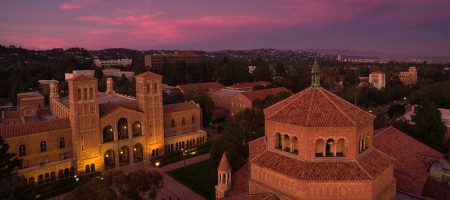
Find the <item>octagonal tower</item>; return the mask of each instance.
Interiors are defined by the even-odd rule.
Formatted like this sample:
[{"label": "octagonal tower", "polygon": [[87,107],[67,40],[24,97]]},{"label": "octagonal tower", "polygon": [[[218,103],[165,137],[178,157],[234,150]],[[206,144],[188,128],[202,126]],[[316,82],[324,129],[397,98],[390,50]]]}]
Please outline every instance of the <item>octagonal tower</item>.
[{"label": "octagonal tower", "polygon": [[374,116],[328,91],[320,87],[320,68],[315,60],[312,70],[312,83],[310,87],[264,110],[265,118],[265,137],[250,143],[250,165],[249,190],[250,194],[271,192],[281,199],[395,199],[395,182],[392,159],[379,151],[373,148],[373,126]]}]

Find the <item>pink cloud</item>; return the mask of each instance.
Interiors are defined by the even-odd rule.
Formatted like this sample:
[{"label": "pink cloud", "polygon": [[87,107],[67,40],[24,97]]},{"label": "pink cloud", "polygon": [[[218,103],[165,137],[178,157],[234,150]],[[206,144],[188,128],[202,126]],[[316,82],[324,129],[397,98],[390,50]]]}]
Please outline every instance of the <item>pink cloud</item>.
[{"label": "pink cloud", "polygon": [[63,3],[59,5],[59,8],[63,10],[71,10],[81,8],[81,5],[73,3]]}]

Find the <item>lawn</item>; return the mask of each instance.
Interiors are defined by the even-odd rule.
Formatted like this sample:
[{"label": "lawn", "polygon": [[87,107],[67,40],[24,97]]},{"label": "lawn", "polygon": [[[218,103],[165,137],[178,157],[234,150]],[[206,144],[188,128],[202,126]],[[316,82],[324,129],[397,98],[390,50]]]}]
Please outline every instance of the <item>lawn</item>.
[{"label": "lawn", "polygon": [[181,168],[168,172],[169,175],[175,179],[191,189],[198,194],[201,195],[207,199],[215,199],[215,191],[214,187],[217,181],[217,173],[216,169],[212,169],[209,160],[192,165],[184,167],[186,168]]}]

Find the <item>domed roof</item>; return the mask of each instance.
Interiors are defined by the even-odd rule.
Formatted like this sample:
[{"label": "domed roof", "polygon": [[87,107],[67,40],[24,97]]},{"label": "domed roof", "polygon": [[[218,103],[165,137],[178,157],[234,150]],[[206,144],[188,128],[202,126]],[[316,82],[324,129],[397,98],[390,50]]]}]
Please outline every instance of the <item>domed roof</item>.
[{"label": "domed roof", "polygon": [[219,171],[230,171],[231,169],[231,168],[227,159],[227,157],[225,153],[226,152],[224,152],[219,165],[218,170]]},{"label": "domed roof", "polygon": [[363,110],[330,92],[320,87],[310,87],[264,110],[266,120],[306,127],[353,127],[367,122],[373,120],[375,116]]}]

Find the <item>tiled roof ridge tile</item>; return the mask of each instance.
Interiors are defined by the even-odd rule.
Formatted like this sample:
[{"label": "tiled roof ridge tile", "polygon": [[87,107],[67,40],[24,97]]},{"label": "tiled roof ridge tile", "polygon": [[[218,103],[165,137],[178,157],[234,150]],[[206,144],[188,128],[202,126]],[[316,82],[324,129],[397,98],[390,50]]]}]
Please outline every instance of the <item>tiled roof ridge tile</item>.
[{"label": "tiled roof ridge tile", "polygon": [[[281,104],[285,103],[285,105],[282,105],[281,108],[271,113],[267,113],[271,115],[266,116],[267,119],[275,115],[282,110],[287,107],[291,105],[295,100],[296,97],[297,98],[304,96],[305,94],[306,93],[312,89],[310,88],[308,88],[296,94],[292,95],[289,97],[281,101],[280,101],[273,105],[267,108],[268,109],[269,109],[278,105]],[[292,99],[290,98],[295,99],[291,101],[288,100]],[[289,101],[288,103],[285,102]]]},{"label": "tiled roof ridge tile", "polygon": [[317,96],[317,92],[314,91],[316,90],[312,90],[313,94],[312,93],[313,98],[307,99],[309,102],[308,101],[309,105],[307,115],[305,120],[305,124],[309,124],[310,118],[311,113],[312,113],[311,111],[314,97],[315,97],[316,94]]},{"label": "tiled roof ridge tile", "polygon": [[343,99],[331,92],[327,90],[323,89],[322,90],[327,92],[324,93],[327,93],[327,96],[331,96],[338,97],[338,99],[339,99],[346,103],[347,104],[348,104],[352,107],[358,109],[360,111],[365,112],[363,113],[368,114],[375,118],[376,116],[370,113],[369,113],[358,106],[355,105],[350,103]]},{"label": "tiled roof ridge tile", "polygon": [[[325,90],[320,87],[319,90],[320,94],[321,92],[323,96],[325,96],[326,100],[327,98],[329,102],[331,102],[332,105],[336,108],[350,121],[351,121],[354,126],[358,125],[357,124],[352,118],[347,115],[347,114],[340,106],[336,105],[336,103],[328,96],[330,95],[325,93],[327,92],[322,92]],[[355,107],[357,107],[356,105]]]},{"label": "tiled roof ridge tile", "polygon": [[366,173],[366,174],[370,179],[374,179],[374,177],[362,166],[361,165],[358,160],[356,163],[361,170],[365,173]]},{"label": "tiled roof ridge tile", "polygon": [[267,140],[265,136],[261,137],[257,139],[251,141],[249,142],[254,142],[254,141],[256,142],[258,140],[263,140],[264,142],[265,147],[266,145],[266,149],[251,159],[251,161],[255,160],[256,159],[264,153],[262,152],[268,151],[267,146]]}]

